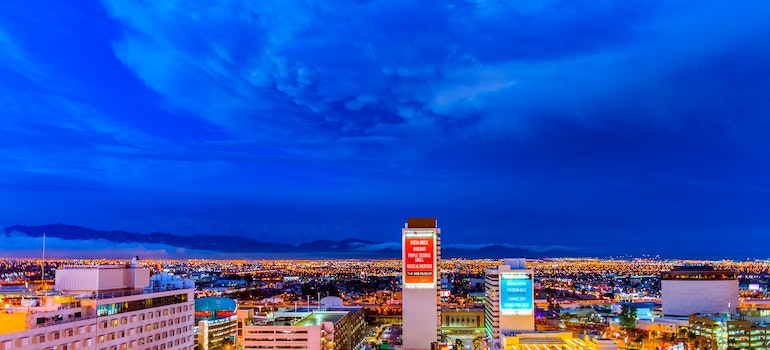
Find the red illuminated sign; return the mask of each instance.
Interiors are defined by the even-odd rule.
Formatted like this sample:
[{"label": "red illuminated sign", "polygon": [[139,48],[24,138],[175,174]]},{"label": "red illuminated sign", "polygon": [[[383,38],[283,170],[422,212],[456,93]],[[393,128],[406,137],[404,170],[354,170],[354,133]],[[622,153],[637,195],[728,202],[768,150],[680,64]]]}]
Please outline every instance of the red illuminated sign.
[{"label": "red illuminated sign", "polygon": [[405,257],[404,278],[404,284],[418,284],[435,283],[434,268],[434,237],[422,237],[420,238],[404,238]]}]

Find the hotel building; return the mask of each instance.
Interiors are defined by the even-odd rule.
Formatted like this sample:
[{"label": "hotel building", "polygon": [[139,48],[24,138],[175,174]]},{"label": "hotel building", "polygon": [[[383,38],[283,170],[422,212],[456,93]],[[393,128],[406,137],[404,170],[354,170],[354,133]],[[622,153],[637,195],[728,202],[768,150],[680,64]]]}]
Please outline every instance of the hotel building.
[{"label": "hotel building", "polygon": [[499,348],[504,342],[504,335],[509,334],[535,331],[534,320],[534,308],[533,271],[526,268],[526,259],[520,258],[518,259],[505,259],[504,264],[495,269],[485,269],[485,290],[486,294],[485,307],[485,325],[490,341]]},{"label": "hotel building", "polygon": [[149,271],[135,259],[128,265],[97,265],[65,266],[56,272],[55,290],[43,293],[22,295],[5,300],[18,300],[12,305],[7,305],[0,314],[0,350],[14,350],[18,349],[75,350],[81,349],[114,350],[139,349],[146,350],[193,349],[193,307],[194,292],[192,280],[184,280],[167,275],[157,275],[150,278]]},{"label": "hotel building", "polygon": [[402,230],[402,285],[403,311],[403,345],[406,350],[430,350],[433,343],[440,341],[440,327],[441,321],[439,300],[438,267],[438,262],[440,258],[440,232],[435,218],[409,218],[405,226]]}]

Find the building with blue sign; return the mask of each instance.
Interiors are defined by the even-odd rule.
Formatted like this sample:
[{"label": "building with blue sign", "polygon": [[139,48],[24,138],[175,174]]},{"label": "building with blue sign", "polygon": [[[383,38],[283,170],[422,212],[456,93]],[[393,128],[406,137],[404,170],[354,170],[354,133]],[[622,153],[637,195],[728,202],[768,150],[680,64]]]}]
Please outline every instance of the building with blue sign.
[{"label": "building with blue sign", "polygon": [[486,293],[485,306],[485,325],[490,341],[500,344],[501,333],[518,332],[531,332],[535,330],[534,319],[534,310],[533,271],[526,268],[526,259],[520,258],[518,259],[505,259],[503,264],[494,269],[485,269],[485,289]]}]

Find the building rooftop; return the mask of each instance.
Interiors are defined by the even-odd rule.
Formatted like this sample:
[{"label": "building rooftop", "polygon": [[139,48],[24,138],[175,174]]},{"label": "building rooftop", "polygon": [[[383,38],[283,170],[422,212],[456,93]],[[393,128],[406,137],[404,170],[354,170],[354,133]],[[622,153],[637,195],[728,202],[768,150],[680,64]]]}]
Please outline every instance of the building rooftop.
[{"label": "building rooftop", "polygon": [[324,322],[330,322],[334,324],[341,320],[349,312],[343,311],[316,311],[295,323],[294,326],[317,326]]},{"label": "building rooftop", "polygon": [[436,218],[407,218],[407,228],[437,228],[437,222]]},{"label": "building rooftop", "polygon": [[205,297],[203,298],[199,298],[195,300],[195,311],[212,311],[210,312],[222,311],[235,312],[237,308],[237,304],[235,300],[230,298],[220,297]]}]

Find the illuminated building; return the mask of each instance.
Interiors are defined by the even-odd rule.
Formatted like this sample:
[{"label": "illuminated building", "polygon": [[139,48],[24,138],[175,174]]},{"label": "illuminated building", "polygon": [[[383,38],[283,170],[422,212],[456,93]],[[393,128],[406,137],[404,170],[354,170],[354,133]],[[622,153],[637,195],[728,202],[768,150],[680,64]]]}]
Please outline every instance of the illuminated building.
[{"label": "illuminated building", "polygon": [[458,308],[442,307],[441,312],[441,331],[445,336],[448,343],[453,344],[456,339],[462,340],[464,345],[471,345],[477,343],[485,342],[485,311],[483,307],[471,308]]},{"label": "illuminated building", "polygon": [[236,315],[237,304],[235,300],[229,298],[219,297],[204,297],[195,300],[195,345],[200,344],[200,349],[204,350],[208,350],[210,345],[227,344],[235,344],[235,339],[237,318]]},{"label": "illuminated building", "polygon": [[535,331],[534,320],[534,310],[533,271],[526,269],[526,259],[520,258],[518,259],[505,259],[503,264],[494,269],[485,269],[485,290],[486,294],[485,307],[485,322],[488,335],[495,344],[501,345],[504,333],[529,332]]},{"label": "illuminated building", "polygon": [[20,298],[18,304],[8,305],[0,315],[0,350],[33,349],[77,350],[81,349],[114,350],[137,349],[148,350],[193,349],[193,306],[194,288],[191,280],[184,280],[166,275],[157,275],[150,278],[149,270],[140,265],[135,258],[129,265],[90,265],[66,266],[56,271],[55,291],[29,295]]},{"label": "illuminated building", "polygon": [[662,311],[664,316],[684,317],[697,313],[710,313],[733,312],[739,307],[739,290],[737,274],[733,271],[723,270],[715,270],[709,266],[687,266],[685,267],[677,267],[661,273],[661,295]]},{"label": "illuminated building", "polygon": [[366,327],[363,308],[340,307],[323,310],[304,310],[297,312],[275,312],[266,317],[255,317],[253,309],[237,310],[237,348],[242,349],[296,349],[319,350],[351,350],[364,336]]},{"label": "illuminated building", "polygon": [[690,328],[691,332],[695,334],[698,348],[719,350],[730,349],[766,349],[770,348],[770,325],[768,325],[769,318],[766,316],[760,320],[754,319],[753,321],[751,316],[725,313],[716,313],[712,314],[697,314],[689,316]]},{"label": "illuminated building", "polygon": [[440,258],[440,230],[437,226],[436,218],[409,218],[405,226],[402,230],[402,262],[403,334],[403,346],[409,350],[431,350],[431,344],[440,340],[440,315],[438,279],[438,262]]},{"label": "illuminated building", "polygon": [[521,350],[544,349],[584,350],[618,350],[617,345],[610,339],[596,337],[585,339],[575,338],[571,332],[529,332],[506,335],[502,335],[501,340],[502,344],[499,348],[502,350]]}]

